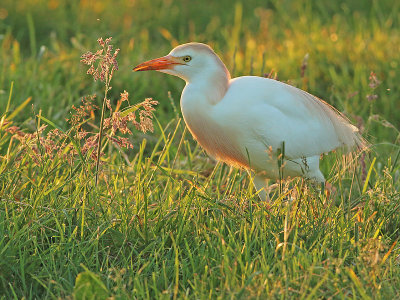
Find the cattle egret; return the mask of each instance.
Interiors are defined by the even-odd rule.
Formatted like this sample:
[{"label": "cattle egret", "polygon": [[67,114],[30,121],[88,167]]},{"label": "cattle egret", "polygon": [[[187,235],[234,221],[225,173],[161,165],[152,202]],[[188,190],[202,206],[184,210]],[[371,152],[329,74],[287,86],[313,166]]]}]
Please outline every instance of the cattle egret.
[{"label": "cattle egret", "polygon": [[[245,168],[252,174],[253,182],[261,198],[265,200],[266,194],[266,180],[300,176],[307,178],[319,183],[324,183],[325,179],[319,168],[320,155],[341,147],[349,149],[364,147],[364,141],[357,129],[337,110],[322,100],[300,89],[276,80],[254,76],[244,76],[231,79],[229,71],[215,52],[208,45],[200,43],[188,43],[176,47],[168,55],[145,62],[135,67],[133,71],[143,71],[154,70],[179,77],[186,81],[186,85],[181,94],[181,110],[187,126],[193,136],[209,155],[229,165]],[[279,166],[279,155],[284,151],[284,165]]]}]

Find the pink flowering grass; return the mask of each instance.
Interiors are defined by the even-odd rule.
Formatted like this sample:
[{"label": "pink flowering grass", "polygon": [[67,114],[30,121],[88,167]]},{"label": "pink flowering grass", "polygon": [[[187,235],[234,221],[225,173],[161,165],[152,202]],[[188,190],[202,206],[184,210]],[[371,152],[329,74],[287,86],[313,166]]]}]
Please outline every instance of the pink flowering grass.
[{"label": "pink flowering grass", "polygon": [[87,73],[93,76],[94,81],[98,80],[104,83],[104,97],[102,103],[101,117],[99,127],[93,124],[96,117],[96,111],[100,108],[96,103],[96,94],[82,97],[80,106],[72,105],[70,116],[67,120],[70,129],[63,130],[42,115],[41,110],[36,117],[36,129],[32,132],[15,125],[6,118],[2,118],[0,127],[6,134],[3,140],[9,136],[11,144],[15,143],[18,154],[14,162],[17,168],[28,163],[38,169],[50,161],[56,161],[60,160],[74,169],[81,167],[85,170],[95,169],[95,184],[98,184],[100,172],[100,158],[105,155],[103,151],[106,146],[112,144],[120,151],[132,149],[133,145],[129,138],[137,130],[142,132],[153,131],[153,116],[154,106],[159,103],[149,98],[140,103],[129,105],[128,92],[124,90],[116,102],[116,106],[112,107],[112,102],[108,97],[108,93],[111,89],[110,84],[114,74],[118,69],[118,64],[116,59],[119,49],[113,51],[113,46],[109,44],[112,38],[105,39],[99,38],[98,42],[101,48],[95,52],[88,52],[81,56],[81,61],[89,67]]},{"label": "pink flowering grass", "polygon": [[[159,103],[151,99],[147,99],[134,109],[126,114],[122,114],[117,110],[113,111],[110,99],[108,99],[108,93],[112,88],[110,84],[114,74],[118,69],[117,56],[120,49],[113,50],[113,45],[110,44],[112,37],[106,39],[100,38],[97,40],[100,47],[96,52],[87,52],[81,56],[81,62],[90,66],[86,73],[93,76],[94,81],[101,80],[104,84],[104,96],[102,105],[100,125],[98,135],[92,137],[90,148],[94,148],[97,141],[96,170],[95,184],[98,184],[99,169],[103,135],[104,129],[110,129],[106,136],[112,142],[123,148],[133,148],[133,146],[127,138],[116,135],[118,131],[124,134],[132,134],[131,130],[127,127],[129,123],[133,124],[137,129],[144,132],[148,131],[153,131],[152,116],[153,106]],[[119,108],[122,102],[128,101],[128,92],[124,91],[121,95],[117,108]],[[139,112],[139,121],[136,120],[135,110],[141,106],[142,108]],[[111,117],[105,118],[105,113],[108,108]]]}]

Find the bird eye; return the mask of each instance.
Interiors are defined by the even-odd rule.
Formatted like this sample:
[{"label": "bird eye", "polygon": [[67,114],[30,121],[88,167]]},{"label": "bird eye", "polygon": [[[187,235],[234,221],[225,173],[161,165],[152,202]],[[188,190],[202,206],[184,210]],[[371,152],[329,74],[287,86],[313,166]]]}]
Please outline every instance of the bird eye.
[{"label": "bird eye", "polygon": [[188,56],[184,56],[183,59],[184,62],[188,62],[191,61],[192,57],[187,55]]}]

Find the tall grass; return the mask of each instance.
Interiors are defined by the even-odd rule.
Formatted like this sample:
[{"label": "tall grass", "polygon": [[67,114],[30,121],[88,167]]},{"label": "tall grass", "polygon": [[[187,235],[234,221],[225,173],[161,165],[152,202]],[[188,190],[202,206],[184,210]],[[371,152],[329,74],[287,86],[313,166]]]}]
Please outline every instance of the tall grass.
[{"label": "tall grass", "polygon": [[[399,104],[399,5],[390,1],[331,2],[289,1],[198,2],[194,1],[40,1],[6,1],[0,8],[0,45],[0,121],[0,298],[11,298],[137,298],[259,298],[398,298],[400,293],[400,250],[398,242],[400,221]],[[183,84],[178,79],[156,74],[132,75],[131,68],[142,60],[166,54],[174,44],[196,40],[212,44],[234,75],[271,73],[326,100],[348,115],[363,131],[373,147],[354,169],[345,168],[335,153],[324,158],[322,170],[336,190],[331,193],[315,189],[299,179],[283,185],[272,194],[273,204],[258,201],[246,173],[212,162],[192,140],[176,107]],[[135,148],[122,151],[110,142],[105,148],[98,187],[92,185],[96,171],[90,167],[89,152],[77,157],[71,165],[62,152],[47,153],[42,139],[55,128],[68,134],[71,105],[80,106],[82,96],[95,93],[101,95],[101,85],[90,80],[79,62],[81,53],[94,48],[97,36],[113,35],[114,44],[121,48],[118,73],[114,76],[110,99],[120,99],[120,92],[126,89],[130,95],[130,105],[150,96],[161,102],[154,115],[156,128],[153,134],[135,132],[129,139]],[[23,134],[31,134],[30,147],[22,145],[11,128],[17,125]],[[55,145],[82,146],[71,133],[55,141]],[[94,113],[90,121],[92,128],[99,123],[100,115]],[[371,71],[375,72],[379,85],[371,85]],[[39,131],[44,123],[49,127]]]}]

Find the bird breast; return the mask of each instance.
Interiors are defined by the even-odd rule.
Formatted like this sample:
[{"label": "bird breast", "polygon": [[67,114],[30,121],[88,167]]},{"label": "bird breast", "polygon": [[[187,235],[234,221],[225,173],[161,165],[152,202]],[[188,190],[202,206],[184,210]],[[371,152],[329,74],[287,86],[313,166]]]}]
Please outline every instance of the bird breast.
[{"label": "bird breast", "polygon": [[237,136],[229,128],[224,126],[212,118],[212,106],[206,112],[204,108],[194,104],[189,107],[182,104],[182,111],[185,122],[194,139],[203,147],[208,154],[216,159],[237,167],[248,168],[247,160],[241,151],[237,140]]}]

